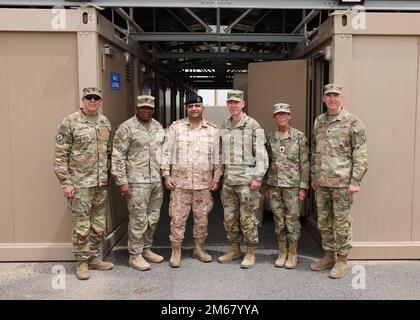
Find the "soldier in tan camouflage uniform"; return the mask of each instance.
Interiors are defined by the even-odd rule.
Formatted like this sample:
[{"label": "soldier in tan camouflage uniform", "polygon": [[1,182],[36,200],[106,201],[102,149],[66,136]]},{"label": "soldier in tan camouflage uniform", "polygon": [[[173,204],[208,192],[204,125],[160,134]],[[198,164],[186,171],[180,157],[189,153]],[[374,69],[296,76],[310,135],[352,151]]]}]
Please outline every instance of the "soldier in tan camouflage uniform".
[{"label": "soldier in tan camouflage uniform", "polygon": [[318,216],[318,225],[322,238],[322,244],[326,255],[319,261],[311,264],[311,270],[318,271],[333,268],[328,275],[332,278],[342,278],[348,270],[347,257],[352,246],[351,239],[352,232],[351,225],[350,209],[354,193],[359,191],[361,182],[367,170],[367,142],[364,125],[358,117],[343,109],[342,104],[343,99],[341,86],[336,84],[329,84],[324,87],[324,95],[323,99],[327,107],[327,112],[317,117],[315,121],[312,140],[311,172],[312,186],[316,193],[316,197]]},{"label": "soldier in tan camouflage uniform", "polygon": [[265,173],[268,167],[268,156],[265,147],[265,135],[257,121],[247,115],[243,111],[245,104],[242,91],[234,90],[228,92],[227,105],[231,116],[222,126],[221,130],[224,168],[224,181],[221,196],[224,209],[224,224],[228,239],[231,243],[231,249],[217,259],[221,263],[230,262],[235,259],[239,259],[242,255],[240,242],[244,236],[247,245],[246,255],[240,264],[241,268],[251,268],[255,262],[255,246],[258,242],[258,222],[256,215],[260,202],[261,195],[260,190]]},{"label": "soldier in tan camouflage uniform", "polygon": [[187,118],[174,122],[170,127],[164,143],[162,162],[162,174],[165,180],[165,187],[171,190],[171,195],[169,207],[169,214],[171,218],[170,233],[170,239],[172,246],[172,254],[170,260],[170,267],[179,267],[181,263],[181,246],[184,236],[186,222],[191,209],[193,213],[194,225],[193,229],[194,245],[193,257],[203,262],[209,262],[213,259],[205,250],[203,245],[208,233],[208,216],[213,206],[211,191],[217,190],[222,173],[222,168],[220,156],[220,136],[216,125],[202,118],[204,109],[202,97],[197,95],[193,95],[185,101]]},{"label": "soldier in tan camouflage uniform", "polygon": [[275,221],[275,229],[279,246],[280,255],[274,264],[278,267],[295,268],[297,264],[297,246],[300,234],[300,226],[299,219],[303,202],[306,197],[306,191],[308,188],[309,172],[308,153],[308,144],[305,135],[297,129],[290,127],[289,123],[291,118],[290,105],[283,103],[279,103],[274,105],[273,113],[278,129],[270,133],[267,137],[267,146],[270,162],[270,166],[265,177],[266,191],[266,195],[269,199]]},{"label": "soldier in tan camouflage uniform", "polygon": [[54,158],[54,170],[60,182],[72,213],[73,227],[73,252],[77,258],[76,277],[81,280],[88,279],[89,275],[88,269],[108,270],[113,268],[113,264],[97,258],[100,244],[104,237],[106,225],[106,207],[108,187],[108,172],[110,161],[109,137],[111,129],[110,120],[97,112],[102,102],[102,91],[96,88],[91,87],[83,89],[83,107],[78,111],[64,118],[58,128]]},{"label": "soldier in tan camouflage uniform", "polygon": [[122,195],[126,197],[129,214],[128,237],[128,249],[130,254],[129,265],[137,270],[143,271],[151,269],[149,262],[158,263],[163,262],[163,257],[151,251],[151,247],[155,230],[160,217],[160,210],[163,199],[163,190],[160,169],[161,149],[164,138],[164,132],[160,123],[152,118],[155,109],[154,96],[141,95],[137,97],[136,114],[119,126],[114,138],[112,158],[112,173]]}]

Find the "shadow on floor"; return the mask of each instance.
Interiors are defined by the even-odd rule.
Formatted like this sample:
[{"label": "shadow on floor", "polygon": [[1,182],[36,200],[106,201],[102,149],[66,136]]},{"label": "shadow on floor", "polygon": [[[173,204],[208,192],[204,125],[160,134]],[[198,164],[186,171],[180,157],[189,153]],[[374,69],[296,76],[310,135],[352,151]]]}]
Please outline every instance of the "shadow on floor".
[{"label": "shadow on floor", "polygon": [[[212,247],[225,246],[230,246],[226,237],[223,222],[223,209],[220,198],[219,192],[213,193],[214,203],[213,209],[209,216],[208,237],[205,244],[209,249],[209,253],[216,257],[220,256],[224,252],[212,252]],[[170,243],[169,239],[170,225],[170,220],[168,212],[169,202],[169,193],[165,192],[164,200],[161,211],[161,215],[154,239],[153,247],[160,248],[156,250],[166,257],[170,257]],[[274,231],[274,220],[271,212],[265,211],[263,222],[259,229],[259,239],[258,250],[264,249],[277,250],[277,243]],[[299,255],[305,256],[318,257],[322,257],[322,250],[317,244],[305,228],[302,228],[298,249]],[[188,255],[192,255],[192,248],[194,241],[192,236],[193,228],[193,218],[191,213],[187,221],[184,240],[182,244],[183,248],[183,254]],[[127,246],[127,232],[118,242],[117,246]],[[118,252],[118,255],[122,254],[128,257],[128,253],[125,249],[125,252]],[[275,254],[269,260],[275,260]],[[245,250],[245,242],[241,245]]]}]

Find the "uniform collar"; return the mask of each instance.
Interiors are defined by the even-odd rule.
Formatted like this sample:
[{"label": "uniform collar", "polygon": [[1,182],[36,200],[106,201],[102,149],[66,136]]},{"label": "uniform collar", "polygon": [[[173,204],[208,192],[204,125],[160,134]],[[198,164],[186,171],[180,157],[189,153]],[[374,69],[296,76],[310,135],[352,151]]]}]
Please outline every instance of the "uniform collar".
[{"label": "uniform collar", "polygon": [[[84,113],[82,108],[78,110],[80,111],[79,112],[80,118],[82,122],[92,124],[92,123],[88,121],[86,114]],[[97,123],[99,123],[99,113],[96,114],[96,115],[98,118]]]},{"label": "uniform collar", "polygon": [[[138,118],[136,114],[134,115],[136,126],[139,127],[145,128],[147,129],[143,124]],[[154,128],[155,124],[154,123],[154,119],[152,118],[150,122],[150,129]]]},{"label": "uniform collar", "polygon": [[245,121],[249,118],[245,112],[244,115],[240,121],[235,125],[237,126],[233,126],[233,120],[234,122],[232,115],[229,119],[229,123],[231,128],[241,127],[244,126]]},{"label": "uniform collar", "polygon": [[[201,126],[198,127],[207,127],[208,125],[206,120],[202,118],[201,122]],[[192,125],[191,124],[188,117],[186,117],[185,120],[188,126]]]},{"label": "uniform collar", "polygon": [[292,137],[292,129],[290,126],[287,132],[281,132],[280,130],[276,129],[276,135],[283,140],[283,139],[287,139],[291,137]]},{"label": "uniform collar", "polygon": [[322,123],[326,125],[333,123],[337,121],[342,121],[347,119],[349,114],[343,107],[339,114],[335,116],[332,120],[332,121],[329,120],[329,116],[328,112],[323,113],[320,117],[319,119],[320,123]]},{"label": "uniform collar", "polygon": [[340,121],[345,120],[347,115],[347,111],[343,108],[342,108],[338,115],[332,116],[332,120],[330,121],[329,119],[330,116],[327,111],[326,115],[326,122],[328,123],[332,123],[336,121]]}]

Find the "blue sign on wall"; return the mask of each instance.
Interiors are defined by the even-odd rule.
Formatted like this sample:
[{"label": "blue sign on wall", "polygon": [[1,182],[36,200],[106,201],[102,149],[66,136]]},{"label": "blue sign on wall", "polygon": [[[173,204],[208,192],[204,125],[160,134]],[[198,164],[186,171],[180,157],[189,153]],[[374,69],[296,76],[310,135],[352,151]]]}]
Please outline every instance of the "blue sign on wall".
[{"label": "blue sign on wall", "polygon": [[120,74],[118,73],[110,72],[110,86],[111,90],[120,90]]}]

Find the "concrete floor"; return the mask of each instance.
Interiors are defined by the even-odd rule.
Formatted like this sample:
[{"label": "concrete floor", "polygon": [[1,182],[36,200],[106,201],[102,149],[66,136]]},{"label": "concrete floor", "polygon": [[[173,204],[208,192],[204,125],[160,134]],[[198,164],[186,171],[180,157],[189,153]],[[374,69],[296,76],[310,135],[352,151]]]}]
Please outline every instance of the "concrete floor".
[{"label": "concrete floor", "polygon": [[[91,278],[85,282],[76,280],[74,274],[74,263],[0,263],[0,299],[130,299],[153,300],[232,300],[255,299],[269,300],[296,299],[310,300],[321,299],[420,299],[420,261],[354,261],[350,263],[353,268],[343,279],[335,280],[328,278],[328,271],[314,272],[309,269],[310,263],[322,256],[322,252],[307,232],[303,228],[299,248],[298,268],[291,270],[273,267],[277,256],[276,243],[274,235],[274,223],[267,215],[260,230],[260,240],[255,267],[246,271],[239,268],[240,261],[221,265],[215,260],[228,248],[224,233],[220,203],[216,200],[215,209],[210,218],[208,243],[207,248],[213,258],[213,262],[205,264],[191,258],[193,240],[191,236],[192,224],[189,218],[183,249],[183,258],[181,267],[177,269],[170,268],[168,264],[170,250],[168,237],[169,221],[167,214],[167,202],[163,207],[161,220],[155,238],[155,251],[163,255],[165,259],[164,263],[153,265],[150,271],[140,272],[128,267],[127,237],[125,235],[105,260],[113,262],[115,266],[112,271],[91,271]],[[65,275],[59,276],[52,271],[56,267],[65,269]]]}]

